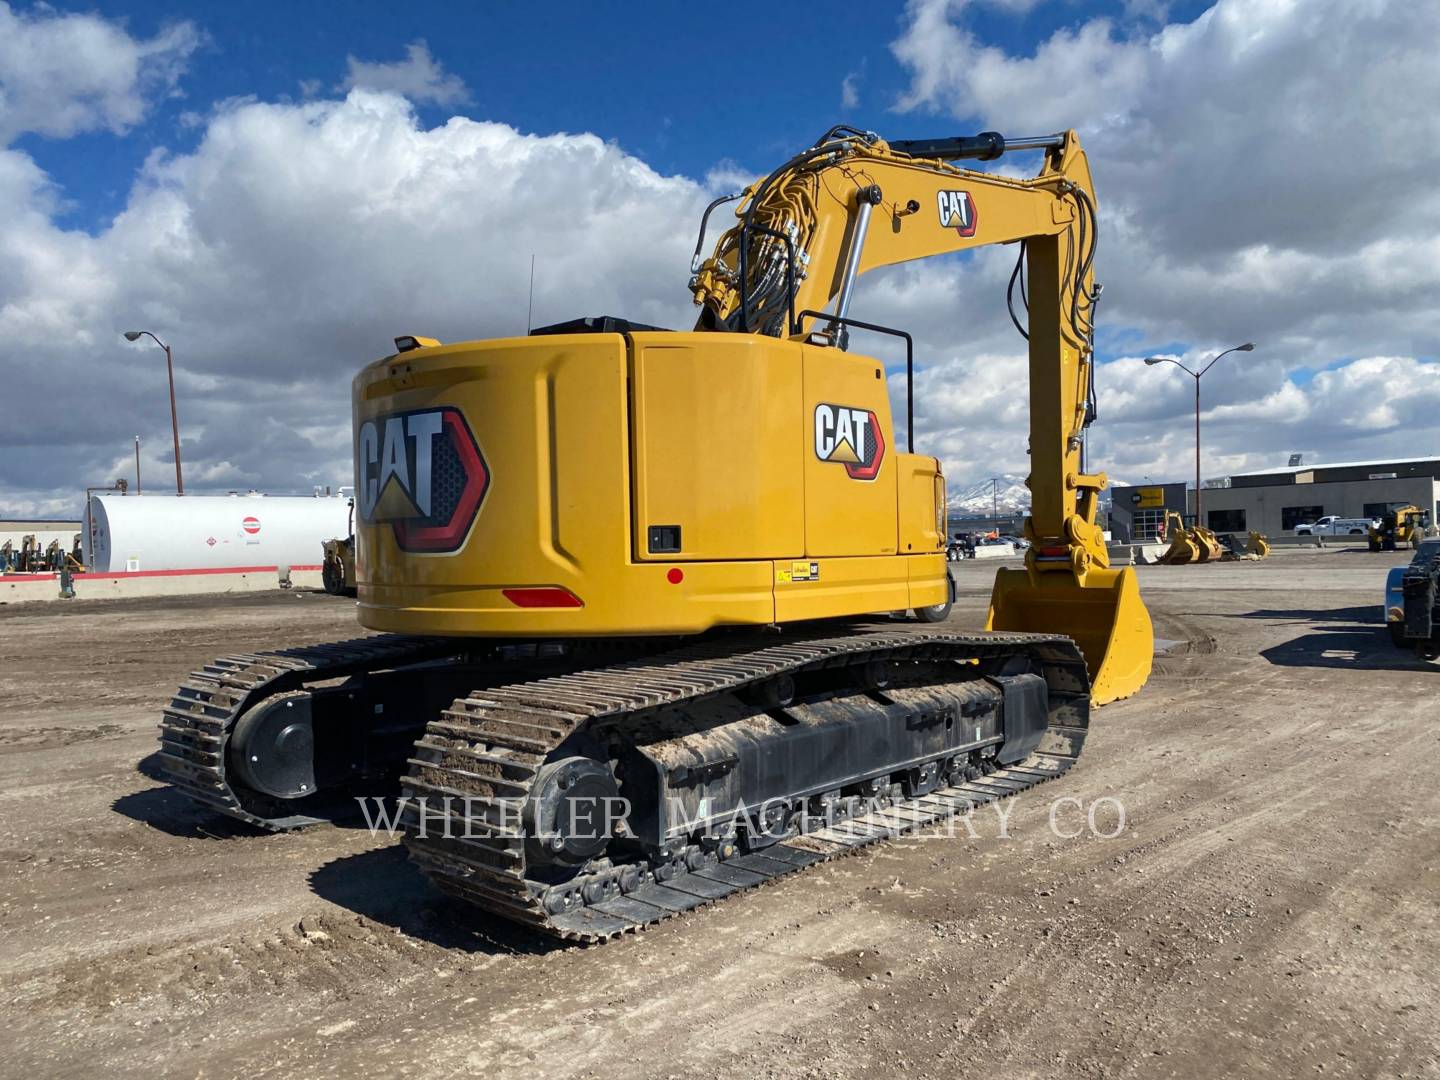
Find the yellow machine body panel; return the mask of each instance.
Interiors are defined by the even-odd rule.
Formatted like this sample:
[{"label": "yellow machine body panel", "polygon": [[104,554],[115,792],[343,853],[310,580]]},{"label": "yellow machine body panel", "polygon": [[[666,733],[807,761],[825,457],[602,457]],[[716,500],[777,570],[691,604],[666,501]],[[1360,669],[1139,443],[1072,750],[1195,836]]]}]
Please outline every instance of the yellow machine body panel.
[{"label": "yellow machine body panel", "polygon": [[[515,637],[686,634],[724,625],[752,625],[899,610],[945,603],[950,593],[943,550],[943,483],[936,458],[895,453],[884,370],[875,360],[844,354],[811,362],[812,345],[750,336],[654,332],[550,335],[415,349],[368,366],[354,381],[357,465],[356,566],[360,621],[369,628],[396,632]],[[902,530],[908,550],[896,552]]]},{"label": "yellow machine body panel", "polygon": [[830,556],[890,555],[897,554],[897,471],[889,401],[882,364],[871,358],[815,346],[804,346],[804,423],[798,426],[807,438],[802,453],[806,494],[806,555],[815,558]]},{"label": "yellow machine body panel", "polygon": [[[634,549],[641,561],[786,558],[805,553],[805,476],[797,425],[803,402],[801,349],[775,349],[773,341],[747,335],[683,335],[634,334]],[[679,548],[654,551],[647,531],[652,527],[677,527]]]}]

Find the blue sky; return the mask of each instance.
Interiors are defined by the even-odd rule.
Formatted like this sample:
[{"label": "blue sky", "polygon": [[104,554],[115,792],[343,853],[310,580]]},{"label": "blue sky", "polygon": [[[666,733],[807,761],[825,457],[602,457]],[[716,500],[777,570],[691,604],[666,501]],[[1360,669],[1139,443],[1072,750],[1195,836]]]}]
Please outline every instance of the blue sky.
[{"label": "blue sky", "polygon": [[[186,114],[205,113],[217,102],[250,96],[269,101],[300,97],[306,83],[322,96],[332,94],[345,76],[347,54],[365,61],[393,60],[413,40],[424,39],[435,59],[469,87],[469,101],[456,106],[419,105],[421,120],[439,124],[455,111],[510,124],[525,133],[592,132],[617,143],[662,173],[702,177],[720,162],[734,162],[750,173],[763,171],[841,120],[897,138],[953,133],[957,118],[893,110],[910,80],[889,47],[902,28],[903,10],[870,0],[833,0],[807,7],[745,2],[723,6],[605,2],[490,3],[258,2],[226,4],[106,3],[51,3],[53,10],[97,13],[122,24],[136,37],[151,37],[168,23],[189,19],[206,35],[174,97],[159,102],[143,122],[122,137],[101,131],[58,141],[29,133],[16,141],[60,186],[69,203],[60,221],[90,231],[104,227],[125,202],[132,178],[154,146],[185,153],[203,136],[204,126],[185,123]],[[968,17],[976,36],[1009,52],[1027,53],[1057,30],[1100,16],[1125,17],[1122,4],[1057,3],[1018,12],[982,5]],[[840,84],[852,75],[860,105],[843,109]],[[1205,4],[1172,3],[1169,19],[1193,17]]]},{"label": "blue sky", "polygon": [[[124,473],[139,433],[151,476],[172,464],[164,375],[153,346],[125,344],[119,332],[141,321],[175,343],[187,488],[289,490],[342,481],[351,470],[347,382],[398,333],[428,332],[447,340],[504,336],[524,327],[530,254],[537,255],[535,314],[538,323],[607,312],[678,328],[694,319],[686,282],[696,222],[713,189],[749,182],[841,120],[897,139],[995,129],[1014,137],[1077,127],[1094,169],[1101,229],[1100,412],[1090,459],[1120,479],[1187,475],[1194,388],[1173,368],[1143,366],[1147,353],[1198,361],[1248,339],[1256,352],[1229,357],[1205,379],[1206,475],[1266,468],[1302,451],[1314,462],[1412,455],[1440,447],[1440,194],[1437,190],[1440,6],[1399,0],[1117,0],[843,0],[815,5],[262,3],[0,3],[0,341],[43,362],[11,365],[0,404],[0,446],[9,465],[0,510],[35,515],[71,506],[83,487]],[[917,447],[939,455],[954,486],[1028,470],[1025,348],[1004,310],[1013,250],[991,247],[866,274],[854,313],[914,333],[917,349]],[[1366,131],[1363,178],[1335,173],[1336,134]]]}]

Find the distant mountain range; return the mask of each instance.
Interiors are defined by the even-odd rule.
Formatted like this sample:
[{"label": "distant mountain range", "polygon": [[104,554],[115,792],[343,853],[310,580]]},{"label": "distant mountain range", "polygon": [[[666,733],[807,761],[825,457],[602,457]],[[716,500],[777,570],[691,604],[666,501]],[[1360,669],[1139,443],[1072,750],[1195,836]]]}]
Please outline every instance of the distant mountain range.
[{"label": "distant mountain range", "polygon": [[[998,477],[998,488],[989,478],[952,492],[948,496],[949,515],[953,517],[990,517],[995,510],[1003,518],[1029,513],[1031,503],[1031,493],[1024,483],[1024,477],[1006,474]],[[1124,482],[1112,478],[1110,486],[1101,496],[1102,509],[1108,505],[1110,490],[1117,486],[1125,486]]]},{"label": "distant mountain range", "polygon": [[1002,516],[1011,516],[1027,512],[1030,507],[1030,490],[1024,486],[1024,476],[1003,475],[998,478],[998,486],[989,479],[977,482],[966,488],[951,492],[948,497],[949,512],[953,516],[990,516],[993,508]]}]

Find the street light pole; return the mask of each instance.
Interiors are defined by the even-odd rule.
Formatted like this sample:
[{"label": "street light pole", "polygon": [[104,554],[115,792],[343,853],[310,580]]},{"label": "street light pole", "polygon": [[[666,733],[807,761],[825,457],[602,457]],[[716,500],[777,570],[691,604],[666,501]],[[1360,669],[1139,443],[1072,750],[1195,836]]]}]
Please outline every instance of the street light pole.
[{"label": "street light pole", "polygon": [[140,453],[140,437],[136,434],[134,438],[135,461],[136,467],[136,495],[141,494],[141,476]]},{"label": "street light pole", "polygon": [[1201,506],[1201,444],[1200,427],[1201,411],[1200,388],[1200,376],[1196,375],[1194,380],[1195,400],[1195,521],[1196,527],[1204,525]]},{"label": "street light pole", "polygon": [[150,330],[124,332],[124,337],[133,343],[142,336],[149,336],[164,350],[167,360],[167,374],[169,382],[169,392],[176,472],[177,496],[184,494],[177,412],[173,373],[173,359],[170,346],[161,340]]},{"label": "street light pole", "polygon": [[1200,379],[1220,358],[1232,352],[1251,352],[1256,347],[1252,341],[1220,352],[1197,372],[1178,360],[1167,357],[1146,357],[1143,362],[1149,367],[1162,363],[1169,363],[1178,367],[1192,377],[1194,382],[1195,419],[1195,526],[1203,526],[1201,484],[1201,434],[1200,430],[1201,410]]}]

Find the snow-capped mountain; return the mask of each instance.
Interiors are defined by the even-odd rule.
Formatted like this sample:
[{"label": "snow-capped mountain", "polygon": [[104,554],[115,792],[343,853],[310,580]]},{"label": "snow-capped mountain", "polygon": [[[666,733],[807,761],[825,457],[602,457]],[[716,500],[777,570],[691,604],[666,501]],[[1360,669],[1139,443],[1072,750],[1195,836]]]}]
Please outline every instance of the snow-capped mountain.
[{"label": "snow-capped mountain", "polygon": [[1011,516],[1027,512],[1030,507],[1030,491],[1025,487],[1023,476],[1003,475],[998,478],[998,486],[989,478],[949,493],[948,501],[950,515],[963,516],[968,515],[989,517],[995,509],[1002,516]]},{"label": "snow-capped mountain", "polygon": [[[997,510],[1000,517],[1012,517],[1028,513],[1031,505],[1031,493],[1024,483],[1024,477],[1013,475],[1003,475],[998,478],[998,492],[993,481],[986,479],[951,492],[948,498],[949,514],[955,517],[975,516],[988,518]],[[1111,488],[1124,485],[1121,481],[1112,480],[1110,486],[1099,496],[1102,511],[1108,508]]]}]

